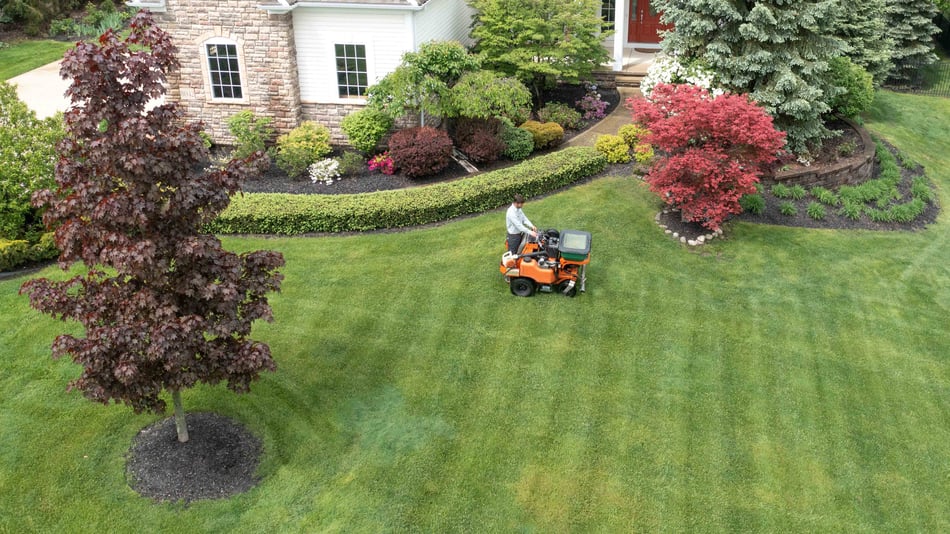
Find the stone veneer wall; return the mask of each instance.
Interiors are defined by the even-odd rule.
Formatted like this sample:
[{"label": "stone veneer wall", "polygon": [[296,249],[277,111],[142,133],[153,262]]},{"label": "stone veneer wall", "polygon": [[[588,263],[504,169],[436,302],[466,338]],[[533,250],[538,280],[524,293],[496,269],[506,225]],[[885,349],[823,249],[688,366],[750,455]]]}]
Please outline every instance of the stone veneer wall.
[{"label": "stone veneer wall", "polygon": [[329,128],[331,133],[331,144],[338,145],[348,145],[348,142],[340,127],[341,122],[345,116],[364,107],[364,104],[329,104],[303,103],[301,109],[302,120],[307,120],[314,121]]},{"label": "stone veneer wall", "polygon": [[805,187],[821,186],[831,189],[844,185],[852,185],[869,180],[872,176],[876,151],[876,147],[866,130],[849,120],[845,120],[860,136],[863,147],[862,151],[852,156],[841,160],[835,164],[824,166],[807,167],[793,170],[776,172],[773,177],[763,177],[762,182],[766,184],[782,183],[788,185],[801,185]]},{"label": "stone veneer wall", "polygon": [[[349,114],[364,108],[365,104],[335,104],[301,103],[301,120],[307,120],[314,121],[330,129],[331,135],[331,144],[339,146],[351,146],[340,126],[341,121]],[[419,121],[417,115],[412,114],[408,116],[397,119],[392,131],[419,126]],[[388,134],[380,142],[379,147],[385,147],[388,139]]]},{"label": "stone veneer wall", "polygon": [[[167,0],[165,13],[155,13],[159,26],[170,34],[178,50],[180,68],[169,76],[167,99],[178,103],[188,119],[204,121],[207,131],[216,142],[228,143],[233,141],[226,124],[227,118],[242,110],[250,110],[260,117],[270,117],[274,128],[281,134],[299,125],[302,111],[300,100],[292,18],[291,14],[271,15],[256,7],[260,2],[231,0],[202,1],[194,0]],[[210,83],[204,69],[203,43],[214,36],[234,40],[239,46],[245,98],[243,102],[216,102],[211,100]]]}]

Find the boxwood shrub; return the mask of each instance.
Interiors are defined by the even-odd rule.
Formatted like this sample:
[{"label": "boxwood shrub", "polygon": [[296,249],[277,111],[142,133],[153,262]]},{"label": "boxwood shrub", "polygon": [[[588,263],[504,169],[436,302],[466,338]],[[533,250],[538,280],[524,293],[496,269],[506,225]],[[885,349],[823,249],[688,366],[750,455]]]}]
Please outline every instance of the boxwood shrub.
[{"label": "boxwood shrub", "polygon": [[502,121],[501,138],[502,142],[506,145],[503,155],[511,160],[518,161],[525,159],[530,156],[534,149],[534,138],[532,134],[526,130],[515,127],[509,120],[505,119]]},{"label": "boxwood shrub", "polygon": [[537,157],[514,166],[481,174],[465,179],[415,188],[348,195],[308,195],[252,193],[233,196],[230,206],[209,226],[209,230],[218,233],[295,235],[302,233],[360,231],[405,227],[442,221],[464,215],[484,212],[507,204],[516,192],[529,197],[547,193],[598,173],[606,167],[606,159],[592,147],[572,147],[561,151]]},{"label": "boxwood shrub", "polygon": [[527,131],[532,134],[534,143],[535,150],[540,150],[546,148],[556,147],[562,143],[564,135],[564,130],[562,126],[554,122],[541,123],[536,121],[528,120],[519,127]]}]

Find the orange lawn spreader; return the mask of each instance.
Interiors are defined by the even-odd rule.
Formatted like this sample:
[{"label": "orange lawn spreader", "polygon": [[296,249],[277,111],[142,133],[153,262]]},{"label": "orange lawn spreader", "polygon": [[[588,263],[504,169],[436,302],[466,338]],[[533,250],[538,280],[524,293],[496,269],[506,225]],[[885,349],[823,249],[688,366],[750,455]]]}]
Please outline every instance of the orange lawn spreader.
[{"label": "orange lawn spreader", "polygon": [[590,261],[591,233],[575,230],[545,230],[535,238],[527,236],[523,239],[521,247],[517,254],[506,251],[501,260],[500,270],[514,295],[525,297],[533,295],[536,291],[549,292],[556,291],[570,297],[574,297],[578,291],[584,292],[586,288],[586,268]]}]

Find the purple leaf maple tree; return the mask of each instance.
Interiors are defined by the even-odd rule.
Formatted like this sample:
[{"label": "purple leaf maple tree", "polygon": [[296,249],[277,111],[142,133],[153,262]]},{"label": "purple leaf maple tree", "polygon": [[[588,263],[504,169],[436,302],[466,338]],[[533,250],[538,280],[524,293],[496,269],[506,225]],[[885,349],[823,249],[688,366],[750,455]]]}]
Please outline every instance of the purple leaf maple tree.
[{"label": "purple leaf maple tree", "polygon": [[66,137],[58,147],[55,190],[37,192],[33,204],[45,209],[44,223],[55,232],[61,269],[80,261],[86,266],[85,273],[63,281],[35,278],[21,287],[35,309],[63,320],[76,320],[85,328],[85,336],[59,335],[52,344],[53,358],[68,356],[83,367],[82,375],[69,384],[93,401],[125,403],[136,412],[165,413],[164,389],[172,394],[179,442],[188,440],[180,392],[200,382],[214,384],[223,381],[236,393],[246,392],[262,371],[276,370],[268,345],[248,339],[255,319],[273,320],[267,294],[280,289],[284,259],[279,252],[264,251],[236,254],[225,250],[218,238],[203,231],[204,226],[225,208],[246,177],[261,170],[267,159],[260,152],[217,169],[204,169],[209,154],[200,137],[201,124],[187,124],[174,103],[149,108],[148,102],[163,95],[166,74],[178,66],[174,44],[147,13],[138,13],[131,23],[131,32],[124,40],[110,30],[95,43],[80,43],[65,55],[60,74],[73,82],[67,92],[73,106],[65,115]]}]

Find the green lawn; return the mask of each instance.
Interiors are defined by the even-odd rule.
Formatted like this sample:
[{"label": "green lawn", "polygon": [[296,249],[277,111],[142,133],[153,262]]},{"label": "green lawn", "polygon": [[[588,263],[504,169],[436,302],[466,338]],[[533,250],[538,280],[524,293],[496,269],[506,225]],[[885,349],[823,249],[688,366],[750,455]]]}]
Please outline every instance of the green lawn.
[{"label": "green lawn", "polygon": [[[527,299],[511,297],[496,268],[502,248],[502,212],[414,231],[344,237],[225,240],[232,249],[276,248],[287,256],[285,290],[273,299],[276,321],[254,331],[273,348],[280,369],[254,385],[251,395],[235,396],[222,387],[202,387],[184,394],[189,411],[216,411],[246,423],[266,444],[258,488],[230,500],[182,505],[151,503],[125,485],[124,457],[137,431],[159,418],[96,405],[63,388],[79,371],[71,362],[49,360],[49,344],[56,333],[75,328],[36,314],[16,292],[22,280],[0,282],[0,532],[215,532],[633,532],[638,531],[889,532],[950,531],[950,219],[945,209],[936,225],[916,233],[822,231],[739,224],[728,227],[727,238],[691,252],[663,236],[653,221],[657,201],[635,179],[602,179],[526,205],[536,224],[589,230],[594,234],[588,292],[574,299],[546,294]],[[943,206],[950,206],[950,101],[882,93],[867,124],[929,167]]]},{"label": "green lawn", "polygon": [[64,52],[72,47],[75,43],[49,40],[30,40],[10,43],[8,47],[0,48],[0,81],[6,81],[18,75],[63,58]]}]

